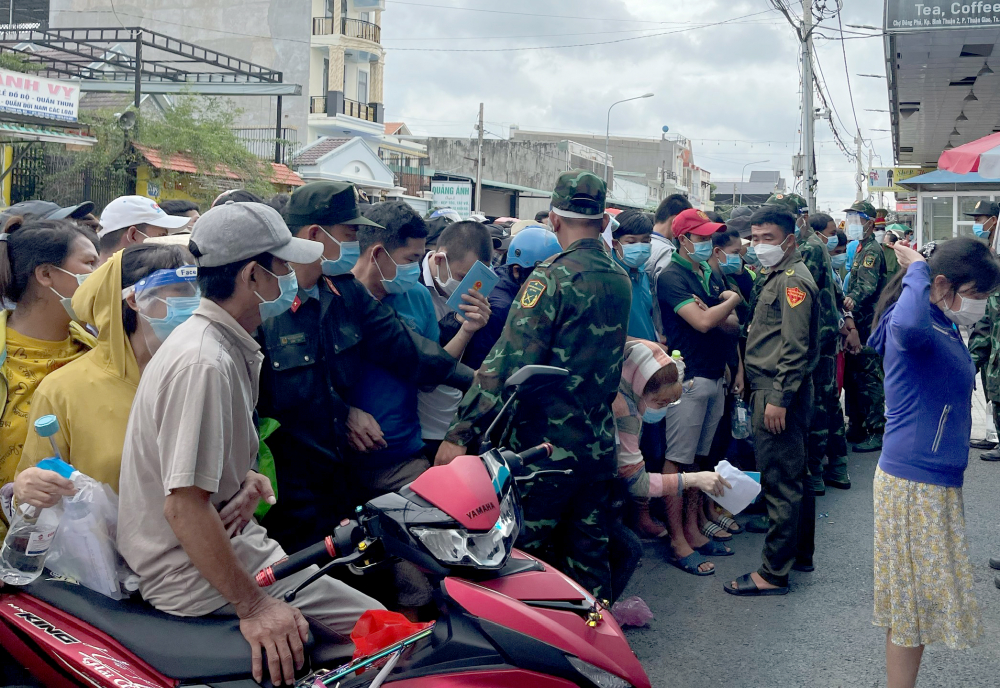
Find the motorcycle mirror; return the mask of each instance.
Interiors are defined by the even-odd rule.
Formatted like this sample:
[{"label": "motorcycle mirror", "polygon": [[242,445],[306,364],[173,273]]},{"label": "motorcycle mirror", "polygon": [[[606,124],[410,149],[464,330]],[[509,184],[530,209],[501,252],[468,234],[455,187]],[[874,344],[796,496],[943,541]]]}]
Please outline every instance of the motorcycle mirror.
[{"label": "motorcycle mirror", "polygon": [[530,380],[533,382],[532,387],[536,385],[540,387],[547,383],[550,383],[569,375],[569,370],[553,366],[539,365],[528,365],[522,367],[506,380],[505,388],[518,387],[525,384]]}]

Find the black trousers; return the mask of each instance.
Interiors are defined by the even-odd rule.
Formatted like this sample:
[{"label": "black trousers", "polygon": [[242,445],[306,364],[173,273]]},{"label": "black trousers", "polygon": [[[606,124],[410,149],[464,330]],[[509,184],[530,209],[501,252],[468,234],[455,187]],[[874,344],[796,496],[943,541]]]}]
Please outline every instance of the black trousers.
[{"label": "black trousers", "polygon": [[769,390],[755,390],[752,395],[753,413],[752,420],[758,469],[761,473],[761,483],[770,523],[762,554],[762,565],[758,572],[762,578],[773,585],[787,586],[789,573],[796,558],[811,563],[814,546],[815,530],[815,497],[804,490],[807,456],[807,444],[812,408],[813,388],[811,378],[807,378],[786,410],[785,431],[779,434],[772,434],[764,427],[764,416]]}]

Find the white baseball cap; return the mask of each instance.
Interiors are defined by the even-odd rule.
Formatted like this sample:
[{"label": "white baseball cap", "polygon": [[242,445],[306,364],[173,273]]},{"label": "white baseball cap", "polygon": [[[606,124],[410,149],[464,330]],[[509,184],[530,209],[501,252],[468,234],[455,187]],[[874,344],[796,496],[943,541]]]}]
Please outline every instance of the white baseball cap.
[{"label": "white baseball cap", "polygon": [[112,232],[135,225],[144,224],[167,229],[169,233],[175,233],[188,225],[190,218],[185,216],[171,216],[161,209],[155,200],[141,196],[123,196],[114,200],[105,207],[100,218],[101,229],[98,233],[98,237],[102,237]]}]

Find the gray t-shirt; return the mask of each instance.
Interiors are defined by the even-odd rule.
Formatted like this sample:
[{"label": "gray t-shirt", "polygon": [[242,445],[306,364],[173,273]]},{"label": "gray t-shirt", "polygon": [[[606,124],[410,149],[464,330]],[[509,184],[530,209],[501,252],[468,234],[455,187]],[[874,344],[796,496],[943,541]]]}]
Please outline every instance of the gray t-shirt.
[{"label": "gray t-shirt", "polygon": [[[140,578],[140,590],[144,598],[159,610],[182,616],[203,616],[228,603],[195,568],[163,515],[165,499],[174,489],[195,486],[212,493],[211,503],[218,509],[235,495],[257,459],[258,439],[252,416],[257,399],[260,367],[263,357],[256,342],[223,308],[204,298],[195,314],[173,332],[144,370],[131,411],[122,458],[118,536],[118,549]],[[268,538],[265,530],[253,521],[229,542],[246,569],[252,573],[282,556],[278,543]]]}]

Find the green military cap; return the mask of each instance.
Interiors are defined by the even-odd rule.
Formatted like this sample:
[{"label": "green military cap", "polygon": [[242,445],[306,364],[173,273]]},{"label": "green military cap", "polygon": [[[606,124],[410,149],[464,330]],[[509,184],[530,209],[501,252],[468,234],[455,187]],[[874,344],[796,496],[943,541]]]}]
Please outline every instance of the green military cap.
[{"label": "green military cap", "polygon": [[791,193],[784,194],[782,193],[771,194],[764,205],[777,206],[782,207],[797,215],[799,214],[808,213],[808,204],[804,198],[797,194]]},{"label": "green military cap", "polygon": [[864,201],[857,201],[849,208],[844,210],[844,212],[852,212],[861,213],[874,220],[877,212],[875,208],[870,202]]},{"label": "green military cap", "polygon": [[605,210],[607,189],[604,181],[589,171],[578,169],[562,173],[559,177],[551,199],[551,210],[559,216],[566,217],[588,219],[602,216]]},{"label": "green military cap", "polygon": [[965,215],[973,217],[978,216],[988,216],[993,217],[1000,216],[1000,204],[990,201],[980,200],[973,209],[972,212],[964,213]]},{"label": "green military cap", "polygon": [[380,226],[362,216],[358,208],[354,185],[346,182],[316,181],[297,188],[292,194],[282,213],[288,226],[294,228],[315,224],[324,226],[343,225],[357,225]]}]

